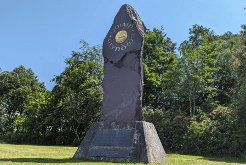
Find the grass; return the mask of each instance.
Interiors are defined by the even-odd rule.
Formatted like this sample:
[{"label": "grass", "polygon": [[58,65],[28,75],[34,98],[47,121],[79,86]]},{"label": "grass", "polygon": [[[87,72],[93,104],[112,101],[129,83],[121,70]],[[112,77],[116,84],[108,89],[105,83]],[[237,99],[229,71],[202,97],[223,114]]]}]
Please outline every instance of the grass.
[{"label": "grass", "polygon": [[[77,149],[77,147],[57,146],[50,146],[28,145],[22,145],[4,144],[0,144],[0,164],[7,165],[23,164],[28,165],[35,164],[33,165],[40,164],[54,164],[58,165],[67,164],[77,165],[75,164],[95,165],[99,164],[114,165],[118,164],[123,165],[125,164],[121,163],[101,162],[89,161],[82,159],[72,159],[73,155]],[[210,157],[196,156],[176,154],[172,153],[173,154],[167,154],[168,160],[167,165],[200,165],[198,164],[207,165],[238,165],[243,164],[241,165],[246,165],[246,159],[240,158],[230,158]],[[128,165],[134,165],[131,163],[126,163]],[[137,163],[135,165],[139,165],[142,163]]]}]

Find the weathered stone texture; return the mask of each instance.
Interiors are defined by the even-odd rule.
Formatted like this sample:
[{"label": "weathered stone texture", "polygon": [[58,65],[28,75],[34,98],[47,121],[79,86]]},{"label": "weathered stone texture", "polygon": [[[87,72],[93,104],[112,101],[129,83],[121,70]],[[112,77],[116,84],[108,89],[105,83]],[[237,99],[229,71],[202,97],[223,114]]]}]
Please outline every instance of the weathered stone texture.
[{"label": "weathered stone texture", "polygon": [[93,123],[90,129],[80,145],[73,158],[87,157],[93,160],[125,162],[133,162],[154,163],[159,162],[164,163],[167,161],[167,157],[153,124],[143,121],[142,106],[143,80],[143,51],[144,37],[146,29],[144,24],[137,13],[134,8],[126,4],[121,7],[114,20],[113,24],[106,37],[103,44],[104,68],[104,75],[103,88],[104,92],[102,108],[101,109],[100,122]]},{"label": "weathered stone texture", "polygon": [[[159,162],[164,163],[167,161],[167,157],[161,143],[153,124],[143,121],[138,121],[136,122],[97,122],[93,124],[82,142],[79,147],[73,158],[86,157],[92,160],[110,161],[123,162],[133,162],[154,163]],[[94,138],[101,138],[96,136],[97,131],[115,131],[119,133],[121,131],[132,131],[131,141],[131,145],[117,145],[117,144],[113,146],[105,142],[107,144],[101,144],[93,145]],[[104,136],[102,133],[97,136]]]},{"label": "weathered stone texture", "polygon": [[[143,23],[135,10],[129,5],[123,5],[116,16],[114,22],[105,39],[103,45],[104,67],[104,78],[103,85],[104,93],[103,102],[101,110],[100,121],[116,122],[137,121],[143,121],[142,108],[143,77],[142,55],[143,51],[144,36],[146,29]],[[122,43],[116,43],[114,36],[121,30],[127,31],[127,36],[126,40]]]}]

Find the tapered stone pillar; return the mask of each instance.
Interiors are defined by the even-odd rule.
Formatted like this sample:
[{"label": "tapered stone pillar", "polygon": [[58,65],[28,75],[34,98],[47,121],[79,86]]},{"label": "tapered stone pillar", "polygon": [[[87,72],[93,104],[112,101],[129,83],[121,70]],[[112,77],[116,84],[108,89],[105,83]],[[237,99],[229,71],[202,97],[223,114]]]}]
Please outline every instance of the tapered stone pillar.
[{"label": "tapered stone pillar", "polygon": [[143,121],[142,106],[143,82],[143,51],[144,39],[146,28],[144,24],[135,9],[127,4],[122,6],[117,14],[111,27],[103,42],[104,70],[103,90],[104,90],[103,102],[100,114],[100,122],[93,123],[90,129],[80,145],[73,158],[86,157],[93,160],[125,162],[139,162],[150,163],[161,162],[163,163],[167,161],[166,155],[157,133],[153,124]]}]

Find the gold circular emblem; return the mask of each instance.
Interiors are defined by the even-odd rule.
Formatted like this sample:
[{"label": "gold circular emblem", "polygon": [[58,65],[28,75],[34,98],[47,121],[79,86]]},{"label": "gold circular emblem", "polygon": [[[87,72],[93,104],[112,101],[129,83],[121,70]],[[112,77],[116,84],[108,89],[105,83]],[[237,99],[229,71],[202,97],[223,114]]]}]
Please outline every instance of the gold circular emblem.
[{"label": "gold circular emblem", "polygon": [[123,43],[127,38],[127,32],[124,30],[122,30],[118,32],[115,37],[115,41],[118,43]]}]

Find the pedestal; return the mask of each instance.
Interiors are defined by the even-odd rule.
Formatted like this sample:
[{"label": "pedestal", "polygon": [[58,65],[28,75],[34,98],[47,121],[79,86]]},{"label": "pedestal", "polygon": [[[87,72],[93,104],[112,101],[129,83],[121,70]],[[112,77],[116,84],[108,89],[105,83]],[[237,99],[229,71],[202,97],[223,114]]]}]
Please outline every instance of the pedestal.
[{"label": "pedestal", "polygon": [[164,163],[168,160],[164,150],[153,124],[143,121],[137,121],[135,122],[97,122],[93,123],[90,129],[77,150],[73,157],[74,158],[86,157],[92,160],[97,160],[115,162],[133,162],[154,163],[159,162]]}]

